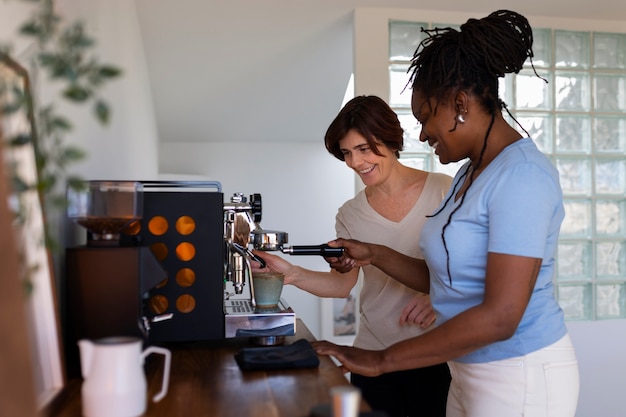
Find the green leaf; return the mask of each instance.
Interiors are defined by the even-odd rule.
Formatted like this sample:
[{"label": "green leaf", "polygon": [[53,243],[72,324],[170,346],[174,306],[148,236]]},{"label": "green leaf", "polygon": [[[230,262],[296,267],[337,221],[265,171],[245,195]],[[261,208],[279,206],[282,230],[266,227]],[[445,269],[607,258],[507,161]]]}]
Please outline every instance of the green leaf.
[{"label": "green leaf", "polygon": [[99,121],[104,124],[108,123],[108,122],[110,118],[110,112],[109,107],[105,102],[101,100],[97,100],[96,104],[95,105],[95,110],[96,116]]},{"label": "green leaf", "polygon": [[55,130],[53,129],[64,131],[71,131],[72,129],[72,125],[69,121],[69,120],[61,116],[56,116],[49,121],[51,130]]},{"label": "green leaf", "polygon": [[46,51],[39,53],[38,57],[39,63],[43,66],[51,66],[59,61],[59,58],[57,54],[53,53],[45,52]]},{"label": "green leaf", "polygon": [[78,147],[69,146],[64,149],[62,154],[61,157],[63,161],[70,162],[75,162],[84,159],[86,155],[86,153]]},{"label": "green leaf", "polygon": [[69,188],[76,191],[81,191],[86,190],[87,186],[86,182],[85,181],[82,177],[69,175],[67,178],[67,183]]},{"label": "green leaf", "polygon": [[46,195],[49,191],[53,189],[56,182],[56,180],[54,176],[50,175],[42,175],[42,176],[38,184],[39,191]]},{"label": "green leaf", "polygon": [[37,23],[37,22],[31,20],[23,24],[19,29],[19,33],[30,36],[36,36],[40,34],[41,32],[41,28]]},{"label": "green leaf", "polygon": [[6,103],[2,106],[1,113],[5,114],[6,115],[12,114],[18,111],[22,108],[23,102],[24,101],[15,100],[17,101],[15,101],[11,103]]},{"label": "green leaf", "polygon": [[9,145],[12,146],[22,146],[31,143],[32,139],[32,137],[28,134],[20,134],[16,136],[9,138]]},{"label": "green leaf", "polygon": [[17,193],[21,193],[29,190],[30,187],[28,185],[22,178],[16,175],[14,175],[11,180],[12,186],[13,191]]},{"label": "green leaf", "polygon": [[78,85],[72,85],[67,89],[63,91],[63,95],[67,98],[72,101],[79,102],[84,102],[89,98],[91,94],[89,90]]},{"label": "green leaf", "polygon": [[119,68],[112,66],[108,65],[104,65],[100,67],[98,72],[100,76],[108,78],[114,78],[120,76],[122,72]]}]

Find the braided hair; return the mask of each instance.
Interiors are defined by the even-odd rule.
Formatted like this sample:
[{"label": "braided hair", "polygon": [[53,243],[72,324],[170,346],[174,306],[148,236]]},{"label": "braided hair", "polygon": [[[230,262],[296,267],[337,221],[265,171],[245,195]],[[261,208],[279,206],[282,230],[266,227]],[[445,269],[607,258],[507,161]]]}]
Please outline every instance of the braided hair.
[{"label": "braided hair", "polygon": [[502,106],[498,99],[498,77],[502,77],[507,73],[519,73],[526,59],[533,57],[532,47],[533,41],[532,30],[526,18],[515,12],[504,10],[499,10],[482,19],[470,19],[460,27],[460,31],[450,28],[421,29],[427,36],[419,45],[412,59],[409,69],[411,89],[422,91],[424,96],[440,101],[445,99],[447,95],[456,90],[467,90],[479,97],[481,103],[491,115]]},{"label": "braided hair", "polygon": [[[456,193],[456,188],[469,173],[468,190],[472,185],[476,171],[482,164],[488,138],[495,121],[496,113],[504,108],[508,111],[498,94],[498,78],[508,73],[519,73],[528,57],[536,76],[540,77],[532,64],[533,53],[532,49],[533,39],[532,30],[527,19],[516,12],[505,10],[498,10],[481,19],[470,19],[460,27],[460,32],[450,27],[445,28],[421,29],[427,36],[420,44],[414,54],[408,71],[411,72],[409,83],[414,91],[419,91],[428,99],[434,99],[436,103],[433,111],[436,113],[438,104],[451,98],[457,91],[467,91],[478,98],[478,102],[491,116],[491,120],[486,130],[480,155],[476,162],[469,164],[440,210],[429,217],[437,216],[447,205]],[[465,201],[466,190],[459,205],[450,213],[441,235],[446,255],[449,280],[452,286],[449,254],[445,236],[446,228],[450,225],[452,217]],[[455,117],[454,125],[450,131],[455,130],[457,121]]]}]

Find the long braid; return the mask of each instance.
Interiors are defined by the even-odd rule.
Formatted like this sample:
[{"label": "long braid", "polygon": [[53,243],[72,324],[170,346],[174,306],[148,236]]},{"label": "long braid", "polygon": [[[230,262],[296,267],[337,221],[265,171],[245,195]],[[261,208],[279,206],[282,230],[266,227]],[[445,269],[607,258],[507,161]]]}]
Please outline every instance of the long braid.
[{"label": "long braid", "polygon": [[[464,175],[465,177],[471,168],[471,174],[470,174],[468,187],[461,197],[461,201],[452,211],[442,229],[441,235],[446,255],[446,264],[450,285],[452,285],[452,278],[450,268],[450,258],[445,237],[445,232],[447,228],[451,223],[452,217],[461,206],[463,205],[467,192],[473,183],[475,178],[475,174],[482,163],[482,161],[487,145],[487,139],[495,121],[495,115],[492,115],[490,123],[484,138],[483,144],[478,161],[474,167],[470,163]],[[455,194],[456,187],[451,196]],[[460,179],[457,184],[461,183]],[[449,201],[450,197],[446,202]],[[445,205],[441,208],[445,207]]]},{"label": "long braid", "polygon": [[[412,72],[408,84],[412,89],[420,91],[425,97],[436,99],[435,114],[439,104],[451,98],[457,92],[462,90],[471,92],[491,116],[491,121],[486,131],[480,155],[475,165],[468,164],[468,169],[461,176],[457,184],[461,184],[471,168],[468,186],[462,196],[459,204],[452,211],[442,229],[441,235],[447,259],[446,264],[451,286],[450,259],[445,234],[446,229],[451,223],[452,217],[463,204],[468,190],[472,186],[476,171],[480,168],[497,111],[508,110],[498,96],[498,79],[508,73],[519,73],[528,57],[536,76],[540,77],[532,64],[533,52],[533,35],[528,19],[514,11],[499,10],[481,19],[470,19],[460,27],[460,31],[450,28],[421,29],[427,36],[420,44],[414,54],[408,72]],[[430,217],[440,214],[456,193],[456,184],[453,190],[440,209]],[[455,121],[451,131],[457,128]]]}]

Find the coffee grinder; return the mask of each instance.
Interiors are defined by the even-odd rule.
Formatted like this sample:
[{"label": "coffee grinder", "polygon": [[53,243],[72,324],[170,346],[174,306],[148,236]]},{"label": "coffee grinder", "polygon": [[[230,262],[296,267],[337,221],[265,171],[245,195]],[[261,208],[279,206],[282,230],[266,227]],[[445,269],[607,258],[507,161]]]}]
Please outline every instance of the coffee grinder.
[{"label": "coffee grinder", "polygon": [[111,336],[133,336],[145,338],[144,305],[150,291],[168,276],[148,247],[138,245],[126,246],[120,245],[120,233],[142,217],[143,203],[143,188],[141,183],[132,181],[87,181],[79,189],[68,188],[67,218],[87,230],[86,245],[66,249],[65,282],[65,343],[68,373],[75,374],[79,368],[77,341],[84,338],[95,339]]}]

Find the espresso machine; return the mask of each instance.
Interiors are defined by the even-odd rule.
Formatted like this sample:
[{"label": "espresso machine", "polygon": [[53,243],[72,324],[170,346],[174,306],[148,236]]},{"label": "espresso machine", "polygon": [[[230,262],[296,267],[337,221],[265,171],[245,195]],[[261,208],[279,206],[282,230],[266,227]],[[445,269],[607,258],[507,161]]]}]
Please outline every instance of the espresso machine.
[{"label": "espresso machine", "polygon": [[[323,245],[316,247],[287,247],[287,233],[263,230],[260,224],[262,216],[261,194],[235,193],[225,202],[220,182],[213,181],[127,181],[114,184],[132,185],[133,198],[121,199],[119,193],[108,192],[105,201],[133,201],[134,214],[112,212],[111,202],[100,219],[100,225],[116,223],[115,231],[94,226],[95,222],[88,223],[68,211],[68,216],[88,229],[87,245],[68,249],[66,264],[69,323],[71,338],[68,344],[73,346],[79,337],[96,338],[117,335],[140,335],[151,344],[213,340],[248,336],[255,344],[270,345],[282,343],[284,337],[296,334],[296,315],[283,298],[275,309],[256,307],[251,271],[252,249],[280,251],[291,254],[335,256]],[[131,263],[121,261],[117,253],[136,253]],[[90,181],[87,188],[99,189],[110,182]]]}]

